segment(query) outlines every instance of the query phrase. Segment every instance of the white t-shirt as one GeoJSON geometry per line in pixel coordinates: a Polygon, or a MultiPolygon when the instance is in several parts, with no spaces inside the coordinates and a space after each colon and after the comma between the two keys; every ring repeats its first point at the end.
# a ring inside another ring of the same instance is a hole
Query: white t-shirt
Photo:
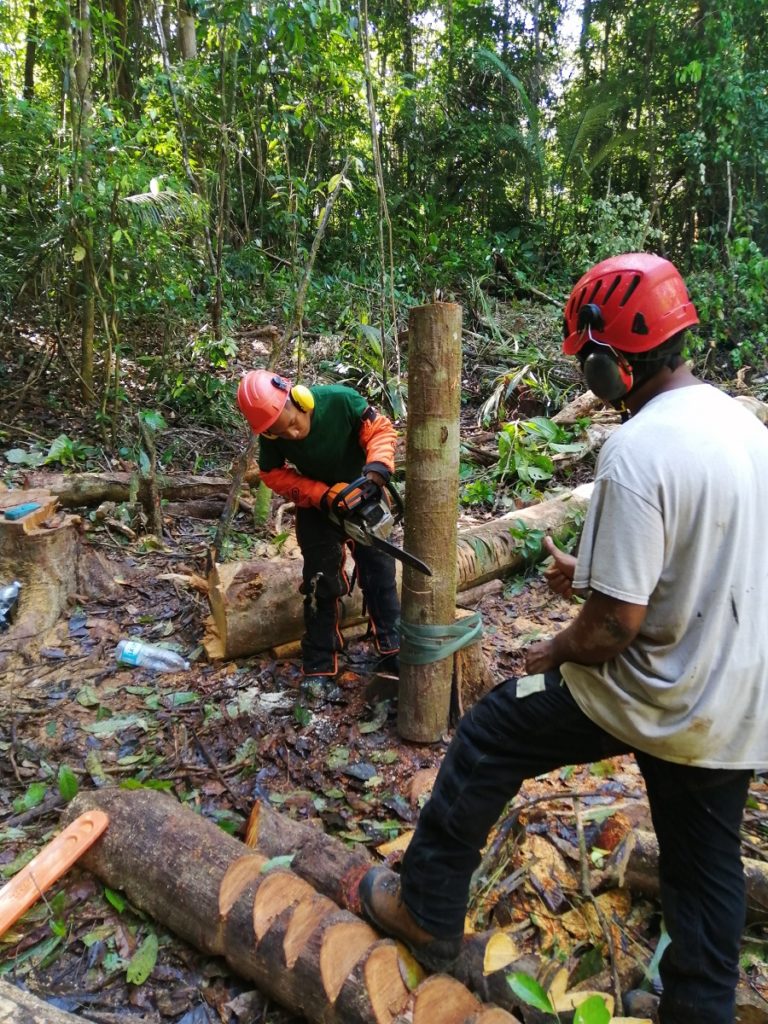
{"type": "Polygon", "coordinates": [[[719,768],[768,768],[768,431],[750,411],[709,385],[695,385],[657,395],[609,439],[599,457],[595,486],[581,541],[574,581],[575,588],[591,588],[626,602],[647,606],[646,620],[634,641],[617,657],[597,667],[563,663],[561,672],[580,708],[605,730],[638,749],[670,761],[719,768]]]}

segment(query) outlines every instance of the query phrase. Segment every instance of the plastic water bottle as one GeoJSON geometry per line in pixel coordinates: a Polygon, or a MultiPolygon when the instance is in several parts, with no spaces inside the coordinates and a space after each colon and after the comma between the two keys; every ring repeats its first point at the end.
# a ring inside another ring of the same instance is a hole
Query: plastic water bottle
{"type": "Polygon", "coordinates": [[[8,628],[13,619],[21,587],[20,581],[15,581],[10,584],[0,588],[0,633],[8,628]]]}
{"type": "Polygon", "coordinates": [[[190,669],[190,663],[181,655],[169,649],[141,641],[127,640],[121,640],[118,644],[115,651],[115,658],[119,664],[142,667],[157,672],[170,672],[190,669]]]}

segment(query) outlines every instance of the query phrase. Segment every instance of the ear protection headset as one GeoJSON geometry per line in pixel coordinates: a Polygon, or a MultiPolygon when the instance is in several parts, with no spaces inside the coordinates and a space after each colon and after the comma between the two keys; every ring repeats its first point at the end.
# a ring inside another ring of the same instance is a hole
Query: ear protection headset
{"type": "Polygon", "coordinates": [[[605,327],[600,306],[594,303],[588,303],[581,307],[578,314],[578,329],[587,334],[587,341],[592,343],[592,349],[583,360],[582,366],[586,383],[597,397],[608,402],[618,402],[632,389],[634,381],[632,367],[623,355],[604,342],[599,341],[592,336],[592,328],[602,331],[605,327]]]}
{"type": "Polygon", "coordinates": [[[310,390],[304,385],[295,385],[289,386],[288,382],[276,375],[271,380],[272,385],[283,391],[287,392],[294,405],[302,412],[310,412],[314,409],[315,403],[314,398],[310,390]]]}
{"type": "Polygon", "coordinates": [[[315,406],[315,402],[314,397],[309,389],[303,385],[293,385],[290,390],[290,397],[294,404],[303,412],[311,412],[315,406]]]}

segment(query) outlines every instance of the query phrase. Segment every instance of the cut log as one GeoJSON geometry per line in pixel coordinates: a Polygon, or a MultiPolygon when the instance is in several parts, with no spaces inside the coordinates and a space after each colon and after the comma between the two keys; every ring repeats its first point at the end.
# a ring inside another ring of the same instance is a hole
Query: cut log
{"type": "MultiPolygon", "coordinates": [[[[299,592],[302,576],[301,560],[262,558],[245,562],[217,563],[209,576],[209,601],[213,620],[206,623],[207,632],[204,642],[209,657],[235,658],[244,656],[297,639],[303,631],[303,598],[299,592]]],[[[349,626],[363,621],[361,592],[358,586],[351,596],[342,601],[342,626],[349,626]]],[[[347,571],[352,572],[351,560],[347,571]]]]}
{"type": "Polygon", "coordinates": [[[82,1024],[82,1018],[54,1007],[31,993],[22,990],[0,979],[0,1024],[82,1024]]]}
{"type": "MultiPolygon", "coordinates": [[[[139,499],[145,506],[148,496],[148,480],[140,479],[138,472],[91,473],[71,474],[38,472],[26,473],[25,486],[43,488],[57,496],[61,505],[67,508],[98,505],[105,501],[122,502],[139,499]]],[[[226,498],[231,482],[228,477],[158,474],[157,482],[161,497],[171,501],[182,501],[213,498],[226,498]]]]}
{"type": "MultiPolygon", "coordinates": [[[[359,915],[360,909],[358,887],[362,878],[373,863],[366,850],[357,847],[353,848],[310,824],[295,821],[278,812],[262,801],[257,801],[252,810],[247,827],[246,844],[267,858],[292,854],[291,870],[311,884],[313,889],[328,896],[341,906],[359,915]]],[[[508,952],[506,956],[495,955],[494,963],[490,964],[487,954],[488,946],[505,937],[497,930],[465,936],[461,952],[452,974],[484,1001],[495,1003],[511,1012],[520,1012],[519,1001],[512,992],[506,980],[507,971],[516,970],[535,975],[539,966],[535,957],[520,957],[513,943],[506,941],[508,952]]]]}
{"type": "Polygon", "coordinates": [[[485,1007],[452,977],[435,975],[427,988],[417,985],[423,975],[416,971],[411,992],[403,979],[409,977],[410,956],[393,940],[379,937],[373,929],[286,868],[269,869],[269,862],[167,794],[149,790],[104,789],[80,793],[67,808],[67,819],[97,808],[108,814],[109,828],[80,861],[110,887],[122,890],[133,904],[206,954],[223,957],[231,968],[291,1011],[321,1024],[393,1024],[404,1015],[415,1021],[435,1020],[428,1008],[435,1005],[459,1008],[448,1020],[461,1024],[485,1007]]]}
{"type": "MultiPolygon", "coordinates": [[[[259,559],[215,566],[210,576],[209,598],[213,615],[208,624],[204,645],[210,659],[246,656],[299,638],[303,631],[303,605],[299,589],[302,571],[300,559],[259,559]]],[[[457,556],[458,590],[462,592],[499,577],[519,570],[527,563],[520,543],[509,531],[519,522],[533,530],[544,530],[556,537],[572,522],[574,515],[583,514],[589,503],[592,485],[584,485],[559,497],[515,512],[459,534],[457,556]]],[[[344,620],[349,625],[362,620],[362,600],[358,589],[345,601],[344,620]]]]}
{"type": "MultiPolygon", "coordinates": [[[[246,838],[247,845],[268,858],[293,853],[292,870],[311,883],[313,889],[330,896],[343,907],[356,912],[360,910],[357,888],[360,880],[373,862],[364,849],[348,847],[342,842],[310,824],[294,821],[262,802],[256,802],[250,816],[246,838]]],[[[465,936],[459,958],[453,970],[455,977],[483,1000],[517,1014],[528,1023],[547,1019],[520,1005],[507,983],[506,976],[512,970],[536,976],[542,966],[535,956],[520,956],[510,938],[499,929],[465,936]]],[[[622,884],[640,893],[658,896],[658,846],[654,833],[635,829],[636,842],[628,848],[626,865],[622,884]]],[[[763,920],[768,906],[768,864],[754,859],[744,859],[749,917],[763,920]]],[[[760,1016],[744,1017],[759,1024],[768,1024],[768,1004],[759,999],[760,1016]]],[[[616,886],[616,875],[595,876],[596,887],[607,882],[616,886]]],[[[739,1005],[745,1004],[745,994],[739,991],[739,1005]]],[[[607,985],[613,980],[606,974],[607,985]]],[[[488,1024],[496,1024],[491,1017],[488,1024]]]]}
{"type": "Polygon", "coordinates": [[[80,544],[79,517],[56,511],[56,498],[45,490],[6,490],[0,494],[0,586],[18,580],[22,584],[16,618],[8,631],[2,635],[3,646],[16,645],[38,636],[57,621],[69,595],[77,590],[77,569],[80,544]],[[6,519],[4,510],[27,503],[38,504],[38,508],[15,520],[6,519]]]}
{"type": "MultiPolygon", "coordinates": [[[[609,869],[609,878],[616,878],[626,887],[649,896],[657,897],[659,893],[658,866],[659,850],[655,833],[636,828],[629,835],[622,851],[618,848],[610,860],[624,864],[622,869],[609,869]]],[[[768,862],[742,857],[746,883],[748,917],[753,920],[764,920],[768,909],[768,862]]]]}

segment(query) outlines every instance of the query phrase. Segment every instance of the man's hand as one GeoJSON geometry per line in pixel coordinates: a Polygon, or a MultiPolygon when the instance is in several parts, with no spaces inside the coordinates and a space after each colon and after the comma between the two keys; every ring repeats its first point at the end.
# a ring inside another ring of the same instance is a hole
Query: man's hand
{"type": "Polygon", "coordinates": [[[385,486],[386,482],[383,476],[379,473],[375,471],[370,471],[365,474],[366,478],[374,483],[381,489],[385,486]]]}
{"type": "Polygon", "coordinates": [[[525,651],[525,666],[528,674],[534,674],[558,667],[566,661],[584,665],[601,664],[615,657],[629,646],[638,634],[645,620],[647,606],[627,603],[593,590],[571,624],[551,638],[534,643],[525,651]]]}
{"type": "Polygon", "coordinates": [[[554,653],[552,638],[534,643],[525,650],[525,664],[526,672],[530,675],[543,673],[560,665],[554,653]]]}
{"type": "MultiPolygon", "coordinates": [[[[543,545],[548,554],[553,557],[553,563],[545,570],[544,575],[548,585],[554,592],[566,598],[570,598],[573,594],[572,582],[574,577],[576,562],[576,557],[558,549],[551,538],[552,537],[544,537],[543,545]]],[[[535,671],[543,671],[541,668],[535,671]]]]}

